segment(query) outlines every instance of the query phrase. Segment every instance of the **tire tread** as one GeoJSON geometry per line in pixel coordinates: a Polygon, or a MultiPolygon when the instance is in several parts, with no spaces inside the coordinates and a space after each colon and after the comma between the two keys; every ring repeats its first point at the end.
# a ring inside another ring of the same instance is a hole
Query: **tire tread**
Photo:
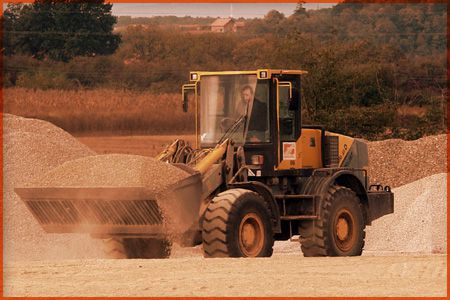
{"type": "MultiPolygon", "coordinates": [[[[301,237],[300,239],[301,245],[301,249],[305,257],[326,256],[336,256],[332,248],[331,243],[328,238],[329,234],[329,226],[331,210],[333,206],[333,201],[339,201],[338,197],[347,197],[352,198],[357,197],[353,191],[346,187],[334,185],[329,188],[321,204],[321,208],[322,214],[318,220],[301,222],[299,229],[301,237]]],[[[362,227],[362,247],[354,255],[361,255],[365,240],[365,229],[363,224],[362,227]]],[[[362,210],[361,203],[358,201],[361,212],[362,210]]]]}
{"type": "MultiPolygon", "coordinates": [[[[208,258],[217,257],[225,257],[236,256],[233,249],[229,249],[230,239],[230,234],[227,229],[229,228],[230,220],[234,220],[238,217],[239,212],[236,206],[239,200],[246,194],[251,193],[256,195],[252,195],[261,198],[261,203],[264,203],[266,209],[265,201],[259,195],[251,191],[244,189],[230,189],[219,194],[213,199],[206,210],[202,224],[202,233],[204,256],[208,258]]],[[[269,236],[269,241],[271,250],[273,245],[273,236],[269,236]]],[[[268,253],[268,257],[272,254],[272,250],[268,253]]]]}

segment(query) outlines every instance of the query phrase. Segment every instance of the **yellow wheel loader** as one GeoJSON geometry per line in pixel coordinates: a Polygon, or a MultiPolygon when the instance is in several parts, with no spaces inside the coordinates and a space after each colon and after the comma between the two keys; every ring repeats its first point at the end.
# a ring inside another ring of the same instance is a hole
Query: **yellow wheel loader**
{"type": "Polygon", "coordinates": [[[96,184],[91,186],[31,186],[15,189],[46,232],[84,232],[113,245],[112,250],[118,257],[139,258],[161,258],[170,255],[171,237],[175,236],[186,245],[202,244],[204,257],[268,257],[272,255],[274,240],[287,240],[297,236],[304,256],[358,256],[363,252],[366,226],[376,219],[394,211],[394,198],[389,186],[369,185],[367,176],[368,152],[365,142],[346,136],[326,131],[323,127],[301,124],[301,80],[306,71],[261,69],[252,71],[190,72],[190,84],[182,85],[182,109],[194,112],[197,137],[195,147],[177,139],[155,158],[190,175],[171,185],[166,196],[160,194],[157,202],[155,192],[143,186],[109,187],[96,184]],[[164,222],[168,220],[179,227],[168,236],[164,222]],[[166,215],[160,206],[172,207],[171,213],[166,215]]]}

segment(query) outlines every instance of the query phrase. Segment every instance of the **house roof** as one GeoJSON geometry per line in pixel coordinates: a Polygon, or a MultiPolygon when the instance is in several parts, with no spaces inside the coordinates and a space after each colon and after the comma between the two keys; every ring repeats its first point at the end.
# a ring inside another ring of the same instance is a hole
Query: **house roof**
{"type": "Polygon", "coordinates": [[[219,18],[215,20],[211,25],[212,26],[222,27],[227,25],[230,22],[234,22],[231,18],[227,18],[221,19],[223,18],[219,18]]]}

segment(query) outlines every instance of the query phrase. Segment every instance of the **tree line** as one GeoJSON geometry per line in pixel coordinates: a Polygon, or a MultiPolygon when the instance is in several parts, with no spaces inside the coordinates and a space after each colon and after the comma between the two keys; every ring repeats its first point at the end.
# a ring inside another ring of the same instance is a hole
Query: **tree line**
{"type": "MultiPolygon", "coordinates": [[[[157,25],[177,17],[148,18],[146,26],[133,25],[119,34],[113,32],[111,24],[117,20],[105,10],[106,21],[91,28],[93,37],[99,33],[110,39],[110,47],[104,47],[106,52],[94,51],[95,46],[84,52],[75,47],[61,51],[64,55],[42,50],[34,53],[23,39],[37,40],[39,35],[21,37],[17,32],[42,31],[51,34],[52,30],[23,30],[20,14],[16,13],[15,26],[5,38],[4,85],[43,89],[92,89],[101,87],[150,91],[156,93],[178,93],[190,70],[235,70],[265,68],[304,69],[310,73],[303,80],[304,103],[303,108],[304,120],[310,123],[320,123],[335,131],[370,138],[400,137],[405,138],[417,138],[423,135],[444,132],[446,123],[446,19],[447,9],[444,4],[376,4],[341,3],[331,8],[306,11],[300,4],[289,18],[275,10],[268,12],[265,17],[245,20],[246,25],[241,32],[220,34],[212,33],[197,34],[157,25]],[[401,110],[404,106],[418,108],[419,114],[413,110],[401,110]]],[[[78,45],[76,41],[58,44],[59,38],[54,35],[55,42],[63,49],[69,45],[78,45]]],[[[204,24],[196,18],[185,18],[178,24],[187,24],[189,19],[198,24],[204,24]]],[[[123,22],[133,24],[133,18],[123,22]]],[[[99,1],[96,5],[106,5],[99,1]]],[[[9,12],[5,10],[5,19],[9,12]]]]}

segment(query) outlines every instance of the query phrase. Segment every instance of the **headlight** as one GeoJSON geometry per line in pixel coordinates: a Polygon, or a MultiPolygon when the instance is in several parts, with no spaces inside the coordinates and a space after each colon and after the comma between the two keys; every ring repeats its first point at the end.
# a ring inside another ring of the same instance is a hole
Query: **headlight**
{"type": "Polygon", "coordinates": [[[191,81],[197,81],[199,76],[198,75],[197,73],[191,73],[190,76],[191,81]]]}

